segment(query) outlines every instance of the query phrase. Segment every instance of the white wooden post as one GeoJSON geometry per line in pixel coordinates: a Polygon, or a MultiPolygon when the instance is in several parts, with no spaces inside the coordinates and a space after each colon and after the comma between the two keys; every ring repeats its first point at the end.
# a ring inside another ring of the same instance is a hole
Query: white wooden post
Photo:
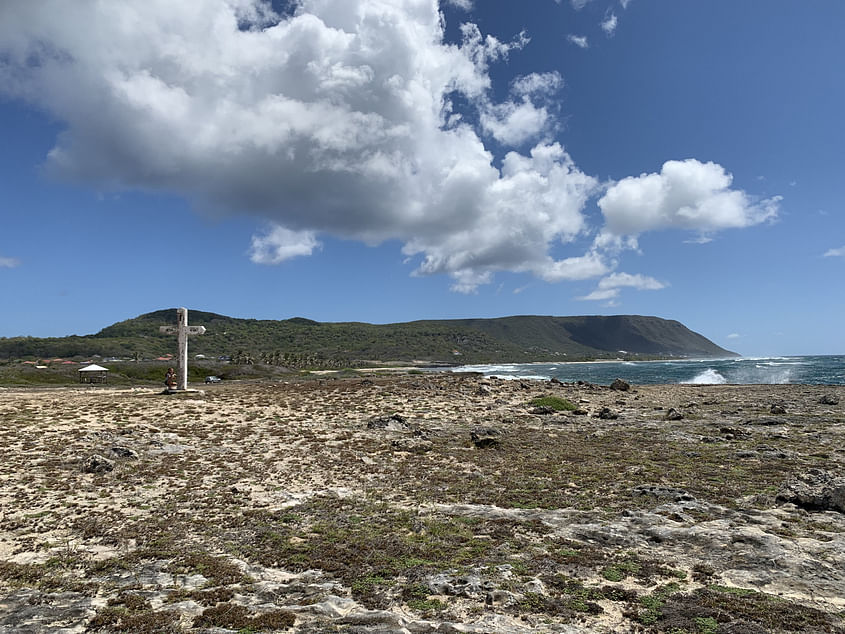
{"type": "Polygon", "coordinates": [[[182,307],[177,309],[177,326],[160,326],[160,332],[167,334],[176,334],[178,347],[177,372],[177,390],[187,390],[188,350],[188,335],[203,335],[207,330],[202,326],[188,326],[188,312],[186,308],[182,307]]]}

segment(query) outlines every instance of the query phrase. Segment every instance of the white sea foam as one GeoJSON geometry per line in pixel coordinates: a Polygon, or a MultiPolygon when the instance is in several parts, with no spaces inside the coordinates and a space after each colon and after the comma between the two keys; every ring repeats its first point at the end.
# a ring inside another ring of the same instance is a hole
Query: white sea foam
{"type": "Polygon", "coordinates": [[[494,377],[505,380],[515,380],[519,379],[534,380],[549,380],[551,377],[547,375],[529,375],[531,374],[523,375],[498,375],[494,373],[488,376],[494,377]]]}
{"type": "Polygon", "coordinates": [[[726,384],[728,380],[717,371],[709,367],[708,369],[695,376],[692,380],[684,381],[681,383],[690,384],[726,384]]]}
{"type": "Polygon", "coordinates": [[[505,372],[516,373],[523,369],[521,366],[508,364],[494,364],[489,365],[467,365],[456,367],[450,369],[451,372],[476,372],[486,374],[493,374],[501,372],[505,372]]]}

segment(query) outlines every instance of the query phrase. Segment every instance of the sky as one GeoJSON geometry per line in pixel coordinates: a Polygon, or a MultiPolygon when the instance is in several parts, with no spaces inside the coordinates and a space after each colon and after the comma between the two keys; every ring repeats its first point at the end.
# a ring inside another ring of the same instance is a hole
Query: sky
{"type": "Polygon", "coordinates": [[[644,314],[676,320],[729,349],[749,356],[845,353],[845,213],[841,191],[845,175],[845,38],[845,2],[784,0],[529,0],[216,0],[115,2],[36,0],[0,5],[0,337],[83,335],[146,312],[180,306],[242,318],[386,322],[519,315],[644,314]]]}

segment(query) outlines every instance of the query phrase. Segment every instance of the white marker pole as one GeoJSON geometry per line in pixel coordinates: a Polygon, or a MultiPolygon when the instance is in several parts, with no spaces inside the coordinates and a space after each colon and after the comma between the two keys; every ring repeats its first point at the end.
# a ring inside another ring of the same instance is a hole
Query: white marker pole
{"type": "Polygon", "coordinates": [[[177,373],[177,389],[182,390],[187,390],[188,336],[188,312],[186,308],[182,307],[177,309],[177,332],[178,350],[177,373]]]}

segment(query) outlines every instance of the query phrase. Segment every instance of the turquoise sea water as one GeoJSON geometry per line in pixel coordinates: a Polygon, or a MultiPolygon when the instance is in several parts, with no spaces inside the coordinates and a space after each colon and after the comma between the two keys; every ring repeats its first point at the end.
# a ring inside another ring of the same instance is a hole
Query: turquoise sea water
{"type": "Polygon", "coordinates": [[[634,384],[820,384],[845,385],[845,356],[795,356],[790,357],[746,358],[636,362],[564,363],[540,364],[471,365],[454,368],[457,373],[471,371],[504,378],[528,378],[547,379],[556,378],[564,382],[585,381],[608,386],[617,377],[634,384]]]}

